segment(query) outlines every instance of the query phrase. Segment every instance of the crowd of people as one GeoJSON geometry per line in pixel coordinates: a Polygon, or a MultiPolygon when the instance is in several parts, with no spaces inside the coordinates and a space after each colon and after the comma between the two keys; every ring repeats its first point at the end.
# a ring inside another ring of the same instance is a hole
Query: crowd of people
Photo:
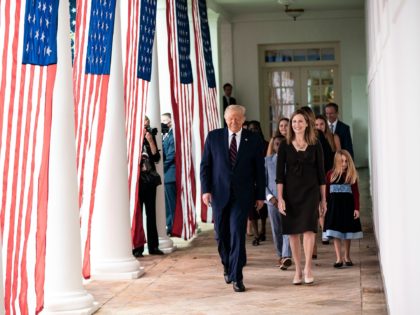
{"type": "Polygon", "coordinates": [[[259,122],[254,120],[246,121],[245,107],[231,103],[232,86],[227,84],[228,96],[224,96],[224,111],[225,127],[210,132],[207,137],[200,167],[203,203],[212,207],[215,219],[215,233],[226,283],[232,283],[235,292],[245,292],[242,270],[246,263],[246,235],[252,236],[252,245],[257,246],[266,239],[266,218],[270,219],[273,241],[278,265],[281,270],[286,270],[294,264],[295,270],[292,282],[295,285],[314,283],[313,259],[317,259],[316,234],[321,231],[322,243],[327,245],[332,239],[337,259],[331,264],[335,268],[353,265],[350,255],[351,240],[362,238],[359,208],[358,176],[353,160],[353,149],[349,126],[338,119],[338,105],[334,103],[326,104],[324,115],[315,115],[310,107],[306,106],[297,109],[290,118],[280,117],[275,131],[269,141],[265,139],[259,122]],[[263,181],[264,192],[260,189],[263,181]]]}
{"type": "MultiPolygon", "coordinates": [[[[350,254],[351,240],[364,237],[361,228],[357,170],[353,161],[354,154],[349,126],[338,119],[338,105],[334,103],[325,104],[325,115],[315,115],[309,106],[298,108],[290,117],[280,117],[275,131],[268,142],[265,138],[260,124],[257,120],[246,121],[245,108],[236,104],[236,100],[232,95],[232,84],[224,84],[223,102],[225,127],[211,131],[207,136],[200,166],[200,178],[203,203],[212,209],[217,246],[223,267],[225,283],[233,283],[234,292],[245,292],[242,269],[246,264],[246,236],[252,236],[252,245],[257,246],[266,240],[266,222],[269,217],[278,267],[284,271],[294,264],[294,275],[292,281],[293,285],[314,284],[313,259],[317,259],[316,234],[321,231],[322,243],[326,245],[333,241],[336,257],[333,267],[353,266],[350,254]]],[[[156,224],[156,187],[163,182],[148,174],[156,173],[155,164],[162,158],[156,144],[155,134],[150,127],[150,122],[146,117],[140,170],[147,175],[140,176],[139,200],[141,209],[145,208],[149,254],[163,255],[159,248],[156,224]]],[[[167,234],[171,237],[176,203],[175,145],[170,112],[161,116],[166,218],[167,234]]],[[[141,258],[144,248],[139,239],[133,238],[133,255],[141,258]]],[[[133,219],[141,220],[141,212],[133,219]]]]}

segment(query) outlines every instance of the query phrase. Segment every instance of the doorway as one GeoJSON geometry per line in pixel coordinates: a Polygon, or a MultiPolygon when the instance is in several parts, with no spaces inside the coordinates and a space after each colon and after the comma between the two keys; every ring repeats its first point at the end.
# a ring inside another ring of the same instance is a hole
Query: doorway
{"type": "MultiPolygon", "coordinates": [[[[260,91],[262,96],[260,110],[260,115],[263,128],[270,136],[276,131],[279,118],[284,117],[290,118],[291,114],[297,109],[303,106],[307,106],[311,107],[315,114],[323,114],[326,103],[333,102],[339,103],[341,97],[339,79],[339,68],[337,59],[338,43],[334,44],[319,44],[319,48],[303,48],[295,44],[292,48],[285,48],[281,46],[273,50],[273,46],[260,47],[261,66],[260,77],[260,91]]],[[[306,45],[301,45],[305,47],[318,47],[314,44],[306,45]]]]}

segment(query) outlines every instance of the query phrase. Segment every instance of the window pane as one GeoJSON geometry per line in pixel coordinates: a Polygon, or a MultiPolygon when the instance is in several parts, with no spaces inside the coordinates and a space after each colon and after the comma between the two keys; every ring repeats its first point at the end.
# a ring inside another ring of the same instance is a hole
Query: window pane
{"type": "Polygon", "coordinates": [[[320,60],[320,49],[308,49],[308,53],[307,57],[309,61],[316,61],[320,60]]]}
{"type": "Polygon", "coordinates": [[[290,118],[293,113],[295,110],[295,105],[285,105],[283,106],[282,115],[280,116],[290,118]]]}
{"type": "Polygon", "coordinates": [[[272,74],[272,86],[275,87],[280,87],[281,85],[281,79],[280,72],[274,71],[272,74]]]}
{"type": "Polygon", "coordinates": [[[282,71],[281,74],[281,82],[282,82],[281,86],[286,87],[293,87],[295,83],[294,81],[293,74],[292,72],[286,71],[282,71]]]}
{"type": "Polygon", "coordinates": [[[321,51],[321,60],[335,60],[335,53],[334,48],[322,48],[321,51]]]}

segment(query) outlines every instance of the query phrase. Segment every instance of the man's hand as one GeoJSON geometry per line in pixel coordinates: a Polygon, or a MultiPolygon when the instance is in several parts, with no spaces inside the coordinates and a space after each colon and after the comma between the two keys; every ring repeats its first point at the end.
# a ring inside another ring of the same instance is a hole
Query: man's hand
{"type": "Polygon", "coordinates": [[[256,200],[255,206],[257,211],[258,211],[262,208],[264,204],[264,200],[256,200]]]}
{"type": "Polygon", "coordinates": [[[273,196],[269,201],[274,207],[278,208],[278,203],[277,199],[273,196]]]}
{"type": "Polygon", "coordinates": [[[207,207],[211,207],[212,196],[211,193],[204,193],[202,196],[202,200],[207,207]]]}

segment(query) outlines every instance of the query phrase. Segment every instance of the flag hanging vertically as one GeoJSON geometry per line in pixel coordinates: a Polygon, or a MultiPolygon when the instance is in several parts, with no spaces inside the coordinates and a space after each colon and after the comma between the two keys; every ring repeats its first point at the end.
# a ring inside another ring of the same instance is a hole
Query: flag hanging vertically
{"type": "Polygon", "coordinates": [[[18,1],[4,0],[1,5],[0,36],[1,59],[0,68],[0,171],[3,177],[0,190],[1,208],[0,218],[3,260],[4,298],[5,310],[7,314],[29,314],[38,313],[42,310],[44,301],[45,255],[48,202],[48,189],[49,155],[52,109],[52,96],[56,73],[57,47],[58,1],[49,0],[37,1],[18,1]]]}
{"type": "MultiPolygon", "coordinates": [[[[216,128],[220,128],[220,121],[218,109],[215,75],[212,58],[209,24],[208,23],[206,0],[192,0],[192,12],[194,27],[195,50],[196,56],[196,68],[197,78],[196,82],[198,95],[198,100],[200,143],[200,153],[204,147],[205,138],[208,132],[216,128]]],[[[201,220],[204,222],[212,222],[212,215],[205,205],[201,202],[201,220]]]]}
{"type": "Polygon", "coordinates": [[[175,213],[172,234],[178,236],[188,239],[194,235],[196,228],[195,204],[196,196],[195,179],[193,161],[193,136],[192,132],[193,112],[193,85],[192,70],[190,58],[190,36],[187,0],[167,0],[167,14],[168,52],[171,93],[171,100],[174,119],[176,124],[175,129],[176,157],[176,186],[177,192],[175,213]]]}
{"type": "Polygon", "coordinates": [[[125,43],[125,56],[123,56],[124,76],[124,83],[125,89],[124,93],[125,105],[128,164],[130,207],[130,212],[132,220],[132,242],[134,248],[140,247],[145,244],[145,235],[143,227],[142,220],[133,220],[137,215],[138,210],[141,218],[142,211],[139,207],[138,193],[139,187],[139,162],[144,135],[144,119],[146,111],[146,106],[148,97],[149,83],[151,79],[152,55],[156,24],[156,12],[157,0],[129,0],[127,8],[128,21],[127,25],[125,43]]]}
{"type": "Polygon", "coordinates": [[[70,32],[71,46],[72,60],[72,64],[74,59],[75,45],[75,35],[76,15],[76,0],[69,0],[70,10],[70,32]]]}
{"type": "Polygon", "coordinates": [[[98,169],[101,153],[106,119],[107,97],[111,60],[114,24],[116,0],[77,0],[76,5],[75,56],[73,74],[75,102],[75,122],[78,178],[79,184],[79,200],[81,220],[81,230],[83,257],[83,277],[90,278],[90,246],[92,218],[95,201],[95,196],[98,174],[98,169]]]}

